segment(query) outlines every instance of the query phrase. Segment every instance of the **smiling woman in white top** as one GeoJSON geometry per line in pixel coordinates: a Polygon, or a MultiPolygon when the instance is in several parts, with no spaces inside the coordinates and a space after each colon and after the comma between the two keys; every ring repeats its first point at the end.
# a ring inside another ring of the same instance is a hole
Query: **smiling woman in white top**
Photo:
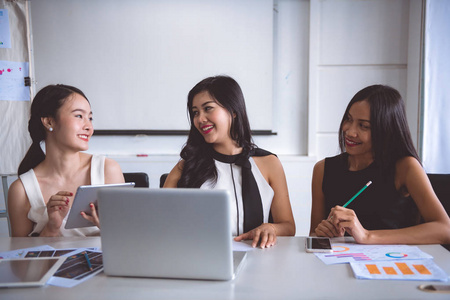
{"type": "Polygon", "coordinates": [[[295,224],[291,208],[286,180],[282,165],[276,155],[257,147],[252,143],[251,132],[245,106],[244,96],[240,87],[235,80],[227,76],[216,76],[207,78],[198,83],[189,93],[187,107],[190,115],[191,127],[186,145],[181,152],[181,160],[172,170],[166,180],[164,187],[183,187],[209,189],[225,189],[230,191],[233,196],[232,213],[233,234],[237,241],[247,239],[252,241],[252,246],[256,247],[258,243],[261,248],[272,247],[276,242],[276,236],[287,236],[295,234],[295,224]]]}
{"type": "Polygon", "coordinates": [[[19,178],[11,185],[8,195],[8,211],[11,227],[12,236],[83,236],[99,234],[99,222],[95,206],[91,203],[91,212],[81,212],[83,217],[91,221],[94,226],[81,229],[64,229],[64,225],[73,200],[74,194],[79,185],[83,185],[125,182],[119,164],[110,159],[81,152],[88,149],[88,143],[93,133],[92,114],[90,104],[83,92],[74,87],[65,85],[49,85],[38,92],[31,105],[31,113],[28,128],[32,140],[32,144],[20,165],[18,171],[19,178]],[[45,154],[40,145],[41,141],[45,141],[45,154]]]}

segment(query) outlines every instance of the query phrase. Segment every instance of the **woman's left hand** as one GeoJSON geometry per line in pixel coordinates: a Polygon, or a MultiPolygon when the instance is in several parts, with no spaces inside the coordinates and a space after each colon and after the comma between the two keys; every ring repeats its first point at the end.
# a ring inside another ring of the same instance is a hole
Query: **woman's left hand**
{"type": "Polygon", "coordinates": [[[81,214],[83,218],[91,222],[95,226],[99,227],[100,228],[99,220],[95,205],[92,203],[90,203],[91,214],[89,215],[82,211],[80,214],[81,214]]]}
{"type": "Polygon", "coordinates": [[[350,209],[345,208],[341,206],[336,206],[332,208],[327,220],[328,220],[335,226],[338,231],[344,230],[350,234],[354,238],[357,243],[363,243],[361,244],[367,243],[369,236],[369,231],[364,228],[359,221],[354,211],[350,209]]]}
{"type": "Polygon", "coordinates": [[[258,227],[248,232],[235,237],[235,241],[249,240],[253,240],[252,245],[254,248],[259,244],[260,248],[268,248],[275,245],[277,237],[277,233],[274,225],[270,223],[264,223],[258,227]]]}

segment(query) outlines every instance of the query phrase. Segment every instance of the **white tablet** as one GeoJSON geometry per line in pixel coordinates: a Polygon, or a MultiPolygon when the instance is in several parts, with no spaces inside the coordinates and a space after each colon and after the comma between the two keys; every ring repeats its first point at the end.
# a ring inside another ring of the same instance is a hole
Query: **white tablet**
{"type": "Polygon", "coordinates": [[[0,287],[22,287],[43,286],[49,280],[62,264],[65,261],[66,257],[47,257],[45,258],[33,258],[11,259],[0,259],[0,287]]]}
{"type": "Polygon", "coordinates": [[[97,206],[97,191],[102,188],[107,187],[135,187],[134,181],[129,183],[110,184],[98,185],[87,185],[78,187],[77,191],[70,210],[65,227],[67,229],[87,227],[93,226],[93,224],[87,220],[82,217],[80,213],[83,211],[89,214],[91,210],[89,205],[92,203],[97,206]]]}

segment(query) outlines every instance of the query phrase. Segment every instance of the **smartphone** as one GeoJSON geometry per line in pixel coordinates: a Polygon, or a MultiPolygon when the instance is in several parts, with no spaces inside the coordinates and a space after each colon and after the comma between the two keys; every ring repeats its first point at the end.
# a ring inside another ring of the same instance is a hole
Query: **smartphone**
{"type": "Polygon", "coordinates": [[[326,237],[307,237],[306,240],[306,252],[333,252],[330,239],[326,237]]]}

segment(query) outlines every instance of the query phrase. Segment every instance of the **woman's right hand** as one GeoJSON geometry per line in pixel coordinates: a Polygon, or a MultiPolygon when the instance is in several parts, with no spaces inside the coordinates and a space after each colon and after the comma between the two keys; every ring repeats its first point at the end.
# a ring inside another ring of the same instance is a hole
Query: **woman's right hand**
{"type": "Polygon", "coordinates": [[[340,230],[331,222],[330,217],[328,219],[324,220],[323,219],[315,229],[315,232],[316,236],[321,237],[327,237],[331,238],[334,237],[340,237],[344,235],[345,231],[346,230],[340,230]]]}
{"type": "Polygon", "coordinates": [[[51,196],[47,204],[48,222],[46,226],[43,231],[51,235],[55,235],[59,234],[59,231],[63,221],[67,214],[70,208],[69,205],[70,201],[69,197],[73,196],[73,192],[64,191],[60,191],[56,194],[51,196]]]}
{"type": "Polygon", "coordinates": [[[255,248],[259,244],[262,249],[271,247],[275,245],[277,238],[277,233],[274,224],[270,223],[263,223],[263,224],[254,229],[240,235],[234,238],[235,241],[249,240],[253,240],[252,243],[252,247],[255,248]]]}

